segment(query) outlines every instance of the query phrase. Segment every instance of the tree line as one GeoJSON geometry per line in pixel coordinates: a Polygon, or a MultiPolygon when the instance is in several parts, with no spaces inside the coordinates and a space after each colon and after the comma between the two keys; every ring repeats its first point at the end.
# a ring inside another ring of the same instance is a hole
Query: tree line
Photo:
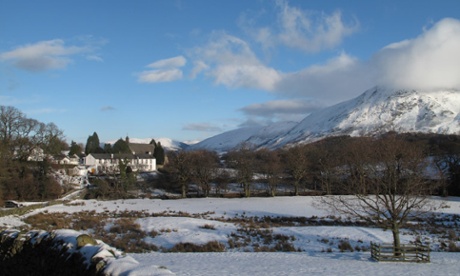
{"type": "Polygon", "coordinates": [[[264,188],[263,194],[269,196],[276,196],[281,186],[289,186],[290,195],[308,194],[354,194],[358,188],[366,193],[366,187],[355,186],[359,181],[364,182],[365,178],[369,179],[370,172],[363,170],[372,164],[382,166],[383,158],[391,158],[385,156],[391,146],[397,147],[398,143],[404,143],[405,146],[400,146],[394,155],[407,157],[411,155],[409,151],[416,152],[423,158],[415,159],[415,155],[411,161],[420,167],[425,166],[422,176],[435,187],[431,192],[443,196],[460,196],[460,137],[456,135],[418,134],[403,134],[389,133],[376,137],[354,137],[344,136],[327,138],[317,142],[308,144],[302,144],[277,150],[257,149],[247,144],[243,144],[221,156],[212,151],[204,150],[185,150],[167,153],[168,162],[163,170],[172,186],[186,198],[191,183],[198,186],[200,196],[222,196],[227,184],[236,182],[242,189],[241,196],[250,197],[255,192],[260,193],[260,188],[255,188],[255,184],[262,183],[264,188]],[[353,187],[347,187],[345,183],[355,183],[353,187]]]}
{"type": "Polygon", "coordinates": [[[46,159],[40,160],[40,156],[59,154],[64,149],[68,147],[64,139],[63,131],[57,127],[54,123],[43,123],[28,117],[15,107],[7,106],[0,106],[0,199],[12,199],[23,200],[50,199],[58,197],[62,192],[62,188],[50,174],[50,165],[46,159]],[[29,158],[32,156],[38,156],[37,159],[29,158]]]}

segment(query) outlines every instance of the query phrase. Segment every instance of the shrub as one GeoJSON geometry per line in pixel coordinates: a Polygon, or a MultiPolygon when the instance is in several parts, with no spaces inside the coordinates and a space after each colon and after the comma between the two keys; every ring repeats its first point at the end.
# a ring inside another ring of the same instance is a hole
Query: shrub
{"type": "Polygon", "coordinates": [[[210,224],[206,224],[202,226],[199,227],[203,229],[216,230],[215,226],[210,224]]]}
{"type": "Polygon", "coordinates": [[[456,243],[452,241],[450,241],[448,247],[448,251],[451,252],[460,252],[460,247],[456,245],[456,243]]]}
{"type": "Polygon", "coordinates": [[[168,250],[165,251],[168,252],[225,252],[225,246],[221,243],[216,241],[212,241],[202,245],[198,245],[191,243],[179,243],[175,245],[175,246],[168,250]]]}
{"type": "Polygon", "coordinates": [[[353,247],[351,245],[348,240],[341,240],[339,243],[338,247],[341,252],[349,251],[352,252],[354,251],[353,247]]]}

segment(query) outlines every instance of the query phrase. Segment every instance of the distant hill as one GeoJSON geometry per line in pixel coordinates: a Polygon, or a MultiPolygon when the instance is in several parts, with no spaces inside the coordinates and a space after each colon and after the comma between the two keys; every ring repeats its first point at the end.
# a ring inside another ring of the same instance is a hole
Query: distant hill
{"type": "MultiPolygon", "coordinates": [[[[162,146],[165,150],[172,151],[180,150],[181,149],[185,149],[189,147],[189,145],[182,142],[176,141],[169,138],[131,138],[130,136],[129,141],[132,143],[134,143],[149,144],[152,139],[154,139],[157,143],[160,142],[162,146]]],[[[113,145],[116,141],[117,140],[113,141],[108,141],[105,143],[109,143],[113,145]]]]}

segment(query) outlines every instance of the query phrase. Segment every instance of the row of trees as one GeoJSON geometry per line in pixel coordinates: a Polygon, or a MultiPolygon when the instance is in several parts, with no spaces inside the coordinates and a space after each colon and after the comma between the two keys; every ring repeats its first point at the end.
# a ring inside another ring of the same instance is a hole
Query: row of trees
{"type": "MultiPolygon", "coordinates": [[[[256,183],[265,183],[267,195],[275,196],[279,185],[291,185],[292,195],[298,195],[302,191],[306,189],[318,191],[324,194],[350,194],[357,191],[358,186],[348,187],[344,183],[361,183],[371,175],[375,176],[381,168],[385,158],[398,158],[387,156],[391,147],[395,156],[410,158],[413,165],[419,169],[424,168],[424,172],[412,180],[416,182],[423,180],[430,181],[432,187],[436,187],[432,192],[443,196],[452,195],[460,195],[460,138],[456,136],[414,134],[408,135],[398,135],[392,132],[377,139],[365,137],[358,138],[344,137],[333,137],[314,143],[276,150],[260,149],[256,150],[249,145],[242,145],[220,157],[214,152],[203,150],[168,152],[169,164],[164,168],[171,177],[172,181],[180,187],[182,194],[185,198],[190,183],[198,184],[204,196],[210,195],[211,187],[220,188],[219,184],[232,182],[240,184],[246,197],[251,196],[252,186],[256,183]],[[373,164],[375,171],[371,173],[369,164],[373,164]]],[[[366,195],[367,187],[360,186],[360,192],[366,195]]]]}
{"type": "Polygon", "coordinates": [[[15,199],[24,200],[56,198],[60,194],[62,190],[60,186],[50,174],[50,167],[46,160],[39,162],[27,162],[31,156],[38,156],[38,160],[41,156],[58,154],[68,146],[64,140],[63,131],[58,128],[55,124],[51,123],[46,124],[30,118],[14,107],[8,106],[0,106],[0,194],[0,198],[15,199]]]}

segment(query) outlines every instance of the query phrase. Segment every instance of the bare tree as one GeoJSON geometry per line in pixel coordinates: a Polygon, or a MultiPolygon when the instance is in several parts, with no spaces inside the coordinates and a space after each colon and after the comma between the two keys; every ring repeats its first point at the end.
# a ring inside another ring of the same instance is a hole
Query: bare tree
{"type": "Polygon", "coordinates": [[[4,150],[9,150],[11,154],[14,154],[18,160],[24,161],[31,155],[32,149],[41,148],[45,153],[56,154],[66,147],[64,140],[63,131],[61,130],[53,123],[44,124],[34,119],[27,118],[22,112],[15,108],[10,106],[0,106],[0,143],[4,150]]]}
{"type": "Polygon", "coordinates": [[[215,187],[215,191],[216,195],[221,195],[227,191],[227,187],[229,183],[230,179],[230,175],[226,168],[219,168],[217,171],[217,175],[215,180],[216,184],[215,187]]]}
{"type": "Polygon", "coordinates": [[[438,176],[441,180],[442,184],[440,187],[440,194],[443,196],[459,196],[460,194],[460,136],[454,135],[450,135],[446,136],[436,136],[431,139],[431,149],[435,166],[437,170],[438,176]]]}
{"type": "Polygon", "coordinates": [[[236,170],[236,176],[238,183],[240,183],[243,188],[244,193],[245,197],[250,197],[251,193],[251,185],[253,180],[254,168],[254,154],[251,146],[246,144],[242,144],[235,150],[228,152],[228,165],[236,170]]]}
{"type": "Polygon", "coordinates": [[[380,140],[369,142],[358,142],[345,145],[343,158],[345,162],[335,168],[335,176],[341,180],[342,190],[342,195],[322,197],[321,203],[342,214],[354,217],[392,231],[395,254],[399,256],[400,244],[399,230],[408,220],[419,217],[428,210],[428,198],[437,187],[427,179],[425,172],[427,159],[422,148],[405,141],[393,135],[380,140]]]}
{"type": "Polygon", "coordinates": [[[176,182],[180,185],[182,198],[186,198],[189,185],[189,181],[191,180],[191,162],[190,153],[182,150],[177,152],[172,151],[168,152],[168,162],[166,168],[171,174],[176,182]]]}
{"type": "Polygon", "coordinates": [[[219,163],[219,158],[216,153],[211,151],[205,150],[198,150],[190,152],[191,178],[198,184],[203,192],[205,197],[209,196],[211,188],[211,183],[212,179],[216,177],[219,163]]]}
{"type": "Polygon", "coordinates": [[[255,153],[256,155],[256,171],[264,176],[267,183],[268,191],[269,195],[273,197],[276,196],[277,185],[278,185],[282,172],[281,159],[278,151],[274,151],[263,148],[259,150],[255,153]]]}
{"type": "Polygon", "coordinates": [[[286,170],[294,180],[293,184],[294,188],[294,195],[298,196],[300,187],[306,180],[309,174],[311,163],[310,159],[308,157],[309,153],[306,145],[300,145],[298,146],[292,147],[287,150],[285,154],[286,158],[286,165],[285,163],[286,170]]]}

